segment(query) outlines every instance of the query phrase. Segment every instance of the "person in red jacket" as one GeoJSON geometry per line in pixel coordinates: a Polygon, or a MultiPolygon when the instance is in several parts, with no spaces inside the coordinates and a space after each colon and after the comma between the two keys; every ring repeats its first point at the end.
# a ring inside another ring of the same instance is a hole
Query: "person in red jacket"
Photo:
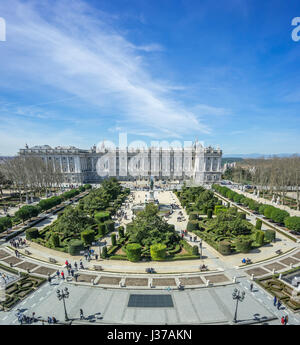
{"type": "Polygon", "coordinates": [[[62,279],[64,279],[64,272],[62,270],[61,275],[62,279]]]}
{"type": "Polygon", "coordinates": [[[283,315],[281,319],[281,324],[284,325],[285,325],[285,319],[283,315]]]}

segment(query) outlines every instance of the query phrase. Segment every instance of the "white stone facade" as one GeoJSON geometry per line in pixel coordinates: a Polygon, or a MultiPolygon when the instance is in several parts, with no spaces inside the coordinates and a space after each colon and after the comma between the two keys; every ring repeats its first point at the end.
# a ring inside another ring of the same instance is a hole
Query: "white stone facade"
{"type": "Polygon", "coordinates": [[[79,149],[75,147],[59,147],[51,148],[49,145],[29,147],[20,150],[19,154],[23,156],[36,156],[40,157],[48,163],[56,165],[64,175],[64,183],[99,183],[104,178],[108,176],[113,176],[121,180],[148,180],[151,176],[156,180],[177,180],[181,181],[186,180],[191,180],[195,183],[200,184],[219,182],[221,178],[222,171],[221,166],[222,150],[209,147],[204,147],[200,144],[196,143],[190,147],[184,148],[159,148],[155,147],[135,149],[130,148],[122,149],[117,148],[113,149],[107,149],[104,147],[98,151],[94,145],[90,150],[79,149]]]}

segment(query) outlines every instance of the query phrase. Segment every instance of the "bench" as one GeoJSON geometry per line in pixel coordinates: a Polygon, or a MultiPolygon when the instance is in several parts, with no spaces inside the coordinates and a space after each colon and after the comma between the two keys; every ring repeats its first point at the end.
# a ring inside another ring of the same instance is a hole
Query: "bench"
{"type": "Polygon", "coordinates": [[[104,270],[103,269],[102,266],[98,265],[95,265],[93,266],[95,270],[100,271],[104,270]]]}
{"type": "Polygon", "coordinates": [[[49,257],[49,262],[54,263],[58,262],[57,261],[56,259],[49,257]]]}

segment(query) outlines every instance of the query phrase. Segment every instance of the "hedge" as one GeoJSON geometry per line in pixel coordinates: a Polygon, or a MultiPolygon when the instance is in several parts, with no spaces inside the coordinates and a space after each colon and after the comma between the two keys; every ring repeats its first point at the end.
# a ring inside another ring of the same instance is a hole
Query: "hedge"
{"type": "Polygon", "coordinates": [[[243,253],[247,253],[251,250],[252,240],[248,239],[250,240],[242,239],[238,238],[235,242],[236,246],[236,250],[243,253]]]}
{"type": "Polygon", "coordinates": [[[84,245],[83,241],[74,239],[76,240],[74,240],[69,242],[68,247],[68,253],[71,255],[78,255],[80,251],[84,250],[84,245]]]}
{"type": "Polygon", "coordinates": [[[116,244],[116,235],[114,232],[111,236],[111,240],[112,246],[115,246],[116,244]]]}
{"type": "Polygon", "coordinates": [[[262,220],[257,218],[256,220],[256,224],[255,227],[257,230],[261,230],[262,226],[262,220]]]}
{"type": "Polygon", "coordinates": [[[11,217],[7,217],[7,216],[5,217],[1,217],[0,220],[0,232],[2,232],[6,230],[11,227],[12,227],[12,222],[11,217]]]}
{"type": "Polygon", "coordinates": [[[298,231],[300,232],[300,217],[294,216],[287,217],[284,219],[284,223],[287,228],[291,230],[298,231]]]}
{"type": "Polygon", "coordinates": [[[128,243],[126,247],[126,254],[129,261],[135,262],[139,261],[141,257],[141,253],[142,247],[140,244],[136,243],[128,243]]]}
{"type": "Polygon", "coordinates": [[[99,223],[98,226],[98,234],[102,237],[104,237],[106,233],[106,225],[103,223],[99,223]]]}
{"type": "Polygon", "coordinates": [[[194,230],[198,230],[199,228],[199,222],[196,220],[192,220],[188,222],[187,227],[187,231],[193,232],[194,230]]]}
{"type": "Polygon", "coordinates": [[[276,236],[276,231],[272,230],[265,230],[264,232],[265,236],[264,236],[266,241],[270,241],[270,242],[274,240],[275,240],[276,236]]]}
{"type": "Polygon", "coordinates": [[[227,255],[231,254],[231,243],[228,241],[223,240],[218,243],[218,251],[223,255],[227,255]]]}
{"type": "Polygon", "coordinates": [[[264,241],[265,232],[260,230],[258,230],[255,235],[255,241],[258,245],[262,246],[260,245],[263,245],[264,241]]]}
{"type": "Polygon", "coordinates": [[[165,244],[159,243],[158,244],[154,244],[150,246],[150,252],[152,260],[161,260],[165,259],[166,255],[166,251],[167,247],[165,244]]]}
{"type": "Polygon", "coordinates": [[[87,229],[85,230],[80,233],[81,235],[81,239],[84,243],[89,245],[93,243],[91,242],[94,242],[95,238],[95,234],[94,230],[90,229],[87,229]]]}
{"type": "Polygon", "coordinates": [[[55,233],[51,235],[51,241],[54,247],[59,247],[60,245],[60,239],[58,234],[55,233]]]}
{"type": "Polygon", "coordinates": [[[121,225],[118,229],[119,236],[120,238],[124,238],[124,227],[122,226],[121,225]]]}
{"type": "Polygon", "coordinates": [[[94,217],[97,222],[102,223],[110,219],[110,212],[106,211],[101,211],[103,212],[99,212],[95,213],[94,217]]]}
{"type": "Polygon", "coordinates": [[[108,255],[107,251],[107,247],[105,246],[104,246],[101,252],[101,258],[105,259],[105,257],[106,259],[108,255]]]}
{"type": "Polygon", "coordinates": [[[212,218],[213,210],[212,209],[208,209],[207,212],[207,218],[210,219],[212,218]]]}
{"type": "Polygon", "coordinates": [[[106,233],[108,233],[115,230],[114,223],[112,220],[108,220],[104,222],[106,229],[106,233]]]}
{"type": "Polygon", "coordinates": [[[28,228],[30,229],[26,230],[25,235],[26,233],[26,239],[29,240],[35,239],[39,237],[40,236],[39,232],[37,228],[28,228]]]}

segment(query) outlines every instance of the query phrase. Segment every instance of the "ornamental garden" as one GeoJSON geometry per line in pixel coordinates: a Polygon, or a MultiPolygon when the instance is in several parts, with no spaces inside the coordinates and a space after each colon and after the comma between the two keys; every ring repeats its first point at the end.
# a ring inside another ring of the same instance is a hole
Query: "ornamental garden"
{"type": "Polygon", "coordinates": [[[275,231],[271,230],[261,231],[261,222],[257,222],[256,227],[246,220],[246,214],[242,212],[238,212],[237,208],[233,207],[226,207],[222,205],[222,201],[215,197],[213,192],[202,187],[191,187],[189,188],[183,187],[181,191],[175,191],[181,203],[186,209],[189,216],[189,221],[187,226],[187,230],[195,234],[217,250],[223,255],[227,255],[237,253],[247,253],[256,248],[260,247],[269,243],[275,239],[275,231]]]}

